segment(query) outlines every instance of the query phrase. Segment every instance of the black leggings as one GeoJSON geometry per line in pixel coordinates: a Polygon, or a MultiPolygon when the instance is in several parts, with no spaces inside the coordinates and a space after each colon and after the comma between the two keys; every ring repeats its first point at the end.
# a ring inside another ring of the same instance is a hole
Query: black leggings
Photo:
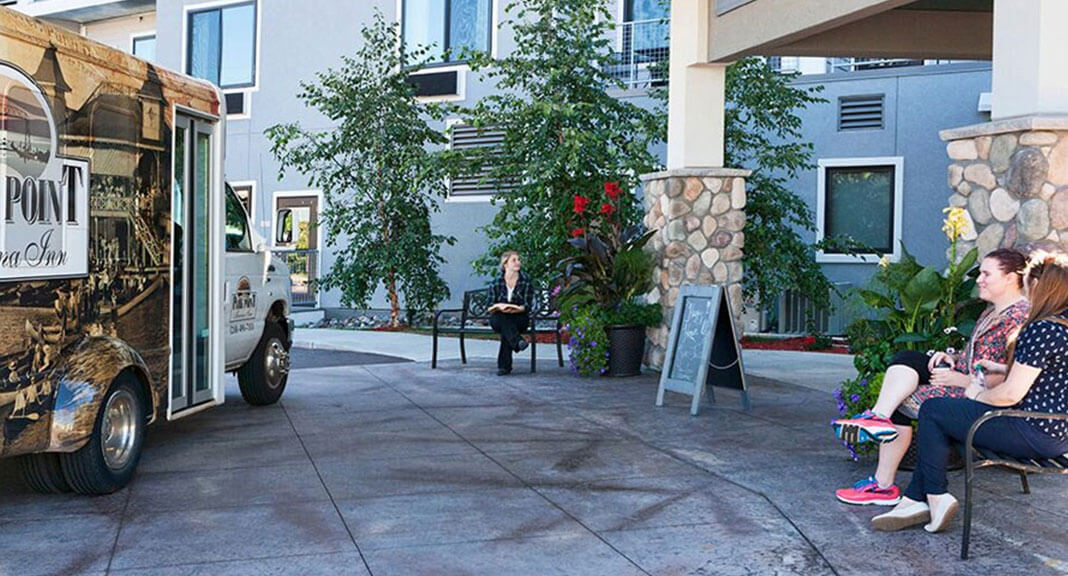
{"type": "MultiPolygon", "coordinates": [[[[896,353],[891,361],[890,366],[897,365],[901,365],[913,369],[919,376],[918,386],[930,385],[931,373],[928,367],[929,357],[924,353],[912,350],[904,350],[896,353]]],[[[900,412],[899,410],[895,410],[890,416],[890,420],[895,424],[901,426],[911,426],[913,420],[900,412]]]]}
{"type": "Polygon", "coordinates": [[[521,333],[527,329],[530,321],[527,313],[515,314],[493,313],[490,317],[490,324],[493,330],[501,335],[497,361],[498,369],[511,370],[512,366],[512,354],[517,348],[521,333]]]}

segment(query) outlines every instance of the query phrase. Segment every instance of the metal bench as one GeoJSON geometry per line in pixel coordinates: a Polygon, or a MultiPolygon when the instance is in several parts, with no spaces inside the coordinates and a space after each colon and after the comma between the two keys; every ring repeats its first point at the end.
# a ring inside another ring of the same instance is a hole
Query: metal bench
{"type": "MultiPolygon", "coordinates": [[[[461,361],[466,364],[465,336],[469,334],[495,334],[489,324],[490,314],[487,309],[493,304],[489,287],[464,292],[463,307],[459,309],[441,309],[434,314],[433,333],[432,368],[436,368],[438,353],[438,334],[459,334],[461,361]],[[446,317],[459,315],[457,325],[447,325],[443,321],[446,317]]],[[[531,325],[524,333],[535,335],[530,339],[531,373],[536,372],[536,333],[554,333],[559,366],[564,367],[559,315],[552,305],[551,296],[547,290],[536,289],[533,306],[530,311],[531,325]]]]}
{"type": "Polygon", "coordinates": [[[1020,476],[1023,494],[1031,494],[1027,474],[1057,474],[1068,475],[1068,454],[1046,459],[1025,459],[997,453],[990,450],[974,447],[973,440],[977,429],[984,423],[992,419],[1001,417],[1046,419],[1051,420],[1068,420],[1068,414],[1039,413],[1017,410],[1006,409],[988,411],[973,424],[969,430],[965,445],[965,489],[963,531],[961,554],[962,561],[967,559],[970,539],[973,497],[974,472],[981,468],[995,466],[1017,471],[1020,476]]]}

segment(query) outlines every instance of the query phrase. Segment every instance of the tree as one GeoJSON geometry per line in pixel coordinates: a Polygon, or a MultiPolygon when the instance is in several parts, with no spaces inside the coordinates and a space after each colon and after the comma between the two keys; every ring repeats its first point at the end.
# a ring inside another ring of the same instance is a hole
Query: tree
{"type": "Polygon", "coordinates": [[[321,214],[329,245],[338,247],[333,268],[318,281],[322,289],[340,288],[344,305],[364,307],[380,285],[385,287],[389,300],[391,326],[400,325],[401,296],[408,309],[427,313],[450,294],[440,275],[440,247],[456,240],[431,232],[430,215],[438,210],[438,200],[444,196],[448,159],[438,148],[447,141],[441,132],[430,127],[429,120],[440,119],[441,110],[418,102],[407,76],[425,62],[426,48],[407,54],[397,27],[376,11],[374,21],[362,30],[364,42],[354,57],[343,57],[341,67],[317,73],[315,83],[301,83],[300,99],[330,120],[334,127],[320,131],[307,130],[296,123],[274,125],[266,131],[274,154],[280,163],[280,179],[287,169],[296,169],[324,192],[325,208],[321,214]]]}
{"type": "MultiPolygon", "coordinates": [[[[567,242],[574,234],[573,203],[576,195],[591,199],[593,207],[602,206],[605,182],[619,182],[627,191],[636,189],[639,175],[656,169],[657,161],[649,146],[663,137],[663,123],[657,114],[608,94],[605,88],[622,85],[611,72],[616,63],[610,36],[613,21],[602,0],[526,0],[508,5],[509,19],[501,25],[513,28],[516,49],[503,59],[493,59],[485,54],[468,55],[473,69],[496,81],[497,91],[464,112],[467,122],[475,126],[504,131],[504,141],[500,148],[474,151],[470,174],[483,170],[505,190],[493,199],[500,208],[492,222],[483,229],[488,239],[488,251],[475,265],[483,273],[494,268],[497,254],[510,249],[521,252],[525,269],[542,282],[555,275],[557,263],[573,251],[567,242]]],[[[629,193],[619,205],[624,222],[632,224],[639,222],[641,207],[629,193]]]]}

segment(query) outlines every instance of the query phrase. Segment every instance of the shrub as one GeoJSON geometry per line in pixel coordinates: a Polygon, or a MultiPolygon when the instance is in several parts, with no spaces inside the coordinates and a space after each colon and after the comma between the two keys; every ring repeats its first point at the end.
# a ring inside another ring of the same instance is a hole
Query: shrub
{"type": "Polygon", "coordinates": [[[569,367],[572,372],[584,376],[595,376],[604,374],[607,369],[608,351],[608,340],[605,331],[606,322],[603,313],[595,307],[586,306],[581,308],[575,307],[569,313],[565,314],[566,323],[564,329],[571,335],[568,342],[569,350],[569,367]]]}

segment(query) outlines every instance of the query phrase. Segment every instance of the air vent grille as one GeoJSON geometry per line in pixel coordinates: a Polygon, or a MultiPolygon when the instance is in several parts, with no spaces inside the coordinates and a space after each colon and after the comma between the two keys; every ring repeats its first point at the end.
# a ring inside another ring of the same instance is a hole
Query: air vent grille
{"type": "MultiPolygon", "coordinates": [[[[490,148],[499,150],[503,144],[506,134],[501,130],[485,129],[459,124],[455,124],[451,130],[451,148],[455,150],[467,150],[481,148],[490,148]]],[[[453,178],[450,183],[450,195],[455,196],[486,195],[505,191],[511,187],[491,179],[492,166],[485,166],[476,174],[453,178]]]]}
{"type": "Polygon", "coordinates": [[[842,131],[849,130],[884,129],[884,95],[878,95],[852,96],[839,99],[838,129],[842,131]]]}

